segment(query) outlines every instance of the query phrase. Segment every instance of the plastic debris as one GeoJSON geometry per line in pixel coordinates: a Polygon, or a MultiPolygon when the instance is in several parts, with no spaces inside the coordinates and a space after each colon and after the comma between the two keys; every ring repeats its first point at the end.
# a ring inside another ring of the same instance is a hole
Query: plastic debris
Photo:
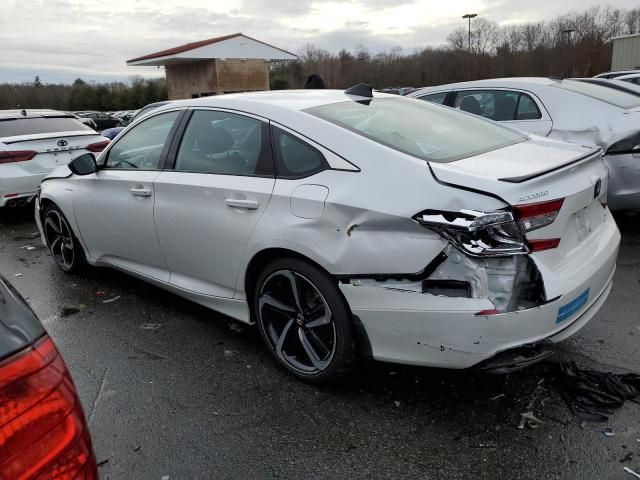
{"type": "Polygon", "coordinates": [[[145,330],[155,330],[159,329],[162,325],[163,324],[157,323],[142,323],[139,328],[145,330]]]}
{"type": "Polygon", "coordinates": [[[17,277],[21,277],[24,275],[21,273],[17,273],[13,276],[17,277]]]}
{"type": "Polygon", "coordinates": [[[101,290],[97,290],[95,294],[97,295],[95,296],[104,296],[105,294],[105,292],[101,290]]]}
{"type": "Polygon", "coordinates": [[[400,401],[394,401],[394,404],[396,407],[400,407],[400,403],[401,405],[400,401]]]}
{"type": "Polygon", "coordinates": [[[532,411],[529,411],[521,414],[521,421],[518,427],[520,429],[524,429],[526,425],[529,428],[534,429],[545,423],[534,415],[532,411]]]}
{"type": "Polygon", "coordinates": [[[615,436],[615,432],[611,428],[607,427],[603,429],[603,434],[606,436],[611,437],[615,436]]]}
{"type": "Polygon", "coordinates": [[[597,421],[606,421],[613,410],[619,408],[628,400],[636,400],[640,395],[640,375],[632,373],[622,374],[617,374],[610,372],[601,372],[579,368],[575,363],[557,364],[556,381],[556,386],[573,412],[578,415],[581,419],[597,421]]]}
{"type": "Polygon", "coordinates": [[[640,479],[640,474],[639,474],[627,467],[624,467],[624,471],[634,476],[639,479],[640,479]]]}
{"type": "Polygon", "coordinates": [[[119,295],[114,297],[113,297],[109,299],[103,300],[102,303],[104,304],[113,302],[117,301],[120,297],[119,295]]]}
{"type": "Polygon", "coordinates": [[[24,247],[20,247],[23,249],[29,251],[35,250],[37,248],[33,246],[22,246],[24,247]]]}

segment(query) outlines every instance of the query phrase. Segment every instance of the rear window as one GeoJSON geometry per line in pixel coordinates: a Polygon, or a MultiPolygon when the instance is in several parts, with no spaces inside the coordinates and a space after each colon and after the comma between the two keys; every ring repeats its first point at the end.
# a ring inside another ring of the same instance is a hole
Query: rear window
{"type": "Polygon", "coordinates": [[[83,124],[72,117],[37,117],[35,118],[0,119],[0,137],[4,137],[48,133],[91,130],[91,128],[83,124]]]}
{"type": "Polygon", "coordinates": [[[528,139],[521,134],[492,122],[430,103],[403,98],[380,98],[367,101],[350,101],[323,105],[306,109],[306,112],[352,131],[381,144],[424,160],[443,163],[450,162],[507,146],[528,139]]]}
{"type": "Polygon", "coordinates": [[[577,81],[569,81],[565,80],[560,83],[554,84],[553,87],[559,88],[585,95],[590,97],[624,109],[634,108],[640,106],[640,98],[635,95],[600,85],[577,81]]]}

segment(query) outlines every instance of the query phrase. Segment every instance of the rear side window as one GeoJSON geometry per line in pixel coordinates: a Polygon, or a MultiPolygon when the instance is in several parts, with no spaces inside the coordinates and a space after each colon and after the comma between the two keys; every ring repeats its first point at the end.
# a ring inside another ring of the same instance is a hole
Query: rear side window
{"type": "Polygon", "coordinates": [[[295,136],[288,133],[277,127],[272,128],[273,135],[277,174],[279,178],[302,178],[312,175],[328,168],[328,164],[322,153],[312,146],[295,136]]]}
{"type": "Polygon", "coordinates": [[[263,140],[268,133],[268,127],[266,123],[256,119],[242,115],[221,111],[199,110],[193,114],[183,136],[176,158],[175,171],[197,172],[230,175],[272,175],[273,167],[268,142],[263,140]]]}
{"type": "Polygon", "coordinates": [[[542,116],[534,101],[529,95],[515,91],[497,90],[475,90],[458,92],[454,102],[454,107],[467,112],[482,116],[495,121],[502,121],[525,120],[540,119],[542,116]]]}
{"type": "Polygon", "coordinates": [[[436,93],[427,95],[419,96],[418,98],[422,100],[427,101],[438,104],[444,104],[444,102],[447,96],[448,92],[438,92],[440,93],[436,93]]]}
{"type": "Polygon", "coordinates": [[[92,131],[92,129],[72,117],[39,117],[35,118],[0,119],[0,137],[49,133],[77,131],[92,131]]]}

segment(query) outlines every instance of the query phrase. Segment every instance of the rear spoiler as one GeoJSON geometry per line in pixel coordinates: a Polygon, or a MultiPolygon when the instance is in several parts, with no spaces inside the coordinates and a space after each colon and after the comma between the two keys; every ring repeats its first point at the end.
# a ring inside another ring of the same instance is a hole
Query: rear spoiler
{"type": "MultiPolygon", "coordinates": [[[[11,137],[2,141],[5,145],[9,145],[18,143],[35,141],[40,140],[45,140],[51,138],[67,138],[87,136],[94,135],[101,135],[97,132],[90,130],[92,131],[80,132],[51,132],[45,136],[38,137],[34,138],[20,138],[13,140],[10,139],[11,137]]],[[[26,135],[13,137],[14,138],[26,136],[26,135]]],[[[37,135],[45,135],[43,134],[34,134],[37,135]]]]}
{"type": "Polygon", "coordinates": [[[500,178],[497,180],[512,183],[522,183],[541,176],[578,164],[591,159],[594,157],[602,154],[602,149],[598,147],[597,151],[593,151],[583,156],[563,164],[558,165],[550,169],[542,170],[521,176],[500,178]]]}

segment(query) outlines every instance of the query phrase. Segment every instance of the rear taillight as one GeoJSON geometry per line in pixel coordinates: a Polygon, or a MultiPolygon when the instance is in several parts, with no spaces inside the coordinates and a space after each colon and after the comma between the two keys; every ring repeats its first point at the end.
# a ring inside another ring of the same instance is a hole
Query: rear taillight
{"type": "Polygon", "coordinates": [[[553,201],[521,205],[514,206],[517,219],[525,232],[529,232],[549,225],[554,222],[563,204],[564,199],[551,200],[553,201]]]}
{"type": "Polygon", "coordinates": [[[64,362],[50,338],[45,336],[34,345],[0,362],[0,479],[97,479],[97,470],[88,430],[74,385],[64,362]]]}
{"type": "Polygon", "coordinates": [[[26,161],[33,159],[37,155],[36,151],[21,150],[23,151],[0,151],[0,164],[19,162],[26,161]]]}
{"type": "Polygon", "coordinates": [[[87,150],[91,152],[96,153],[100,152],[109,144],[109,140],[105,140],[105,141],[98,142],[90,144],[86,147],[87,150]]]}

